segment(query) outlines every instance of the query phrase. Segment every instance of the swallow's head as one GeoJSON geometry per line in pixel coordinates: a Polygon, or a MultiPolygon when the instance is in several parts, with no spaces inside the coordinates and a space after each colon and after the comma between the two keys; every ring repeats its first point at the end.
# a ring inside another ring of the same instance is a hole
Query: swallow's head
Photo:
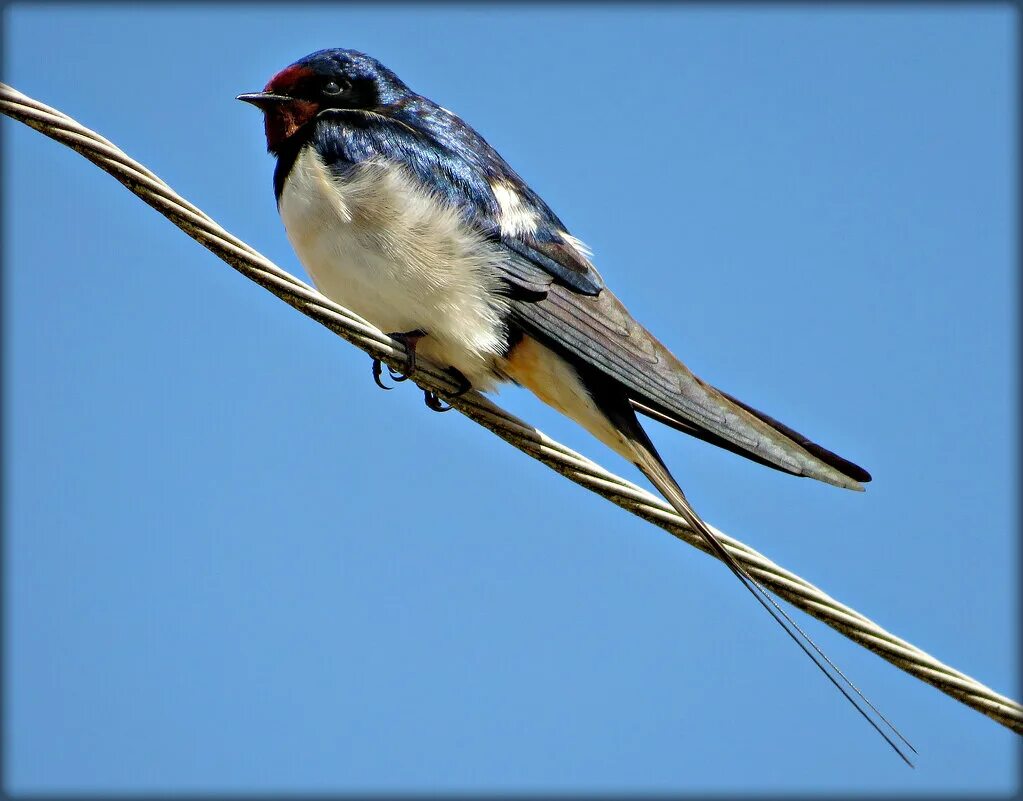
{"type": "Polygon", "coordinates": [[[285,143],[301,131],[322,111],[330,109],[354,109],[380,111],[411,93],[395,74],[371,57],[357,51],[342,49],[327,49],[308,55],[274,75],[261,92],[238,95],[237,99],[251,103],[263,111],[268,151],[276,154],[285,143]]]}

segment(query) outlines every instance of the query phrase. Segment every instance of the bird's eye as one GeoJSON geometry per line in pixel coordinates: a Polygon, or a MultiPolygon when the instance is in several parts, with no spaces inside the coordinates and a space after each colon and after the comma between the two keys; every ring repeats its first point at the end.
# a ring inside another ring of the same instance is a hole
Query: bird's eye
{"type": "Polygon", "coordinates": [[[342,91],[342,86],[336,81],[331,80],[325,83],[322,88],[323,95],[339,95],[342,91]]]}

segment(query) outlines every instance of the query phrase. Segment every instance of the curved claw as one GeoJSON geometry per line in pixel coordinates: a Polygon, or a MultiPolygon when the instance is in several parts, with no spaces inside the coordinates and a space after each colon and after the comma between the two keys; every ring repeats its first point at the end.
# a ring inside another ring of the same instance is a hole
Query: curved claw
{"type": "Polygon", "coordinates": [[[394,387],[390,387],[384,384],[381,379],[382,375],[382,362],[378,359],[373,359],[372,366],[372,375],[374,381],[378,387],[386,391],[390,391],[394,387]]]}
{"type": "MultiPolygon", "coordinates": [[[[463,395],[467,392],[472,389],[471,383],[461,372],[454,368],[448,368],[447,371],[454,379],[458,385],[457,389],[446,396],[450,399],[454,399],[463,395]]],[[[436,412],[445,412],[449,411],[453,408],[450,404],[445,406],[437,394],[428,390],[424,390],[424,400],[427,407],[436,412]]]]}
{"type": "Polygon", "coordinates": [[[411,372],[402,373],[388,366],[388,371],[392,380],[400,383],[408,380],[411,376],[411,372]]]}
{"type": "Polygon", "coordinates": [[[424,399],[425,405],[433,411],[441,413],[449,411],[454,407],[449,405],[445,406],[438,395],[428,390],[424,390],[424,399]]]}

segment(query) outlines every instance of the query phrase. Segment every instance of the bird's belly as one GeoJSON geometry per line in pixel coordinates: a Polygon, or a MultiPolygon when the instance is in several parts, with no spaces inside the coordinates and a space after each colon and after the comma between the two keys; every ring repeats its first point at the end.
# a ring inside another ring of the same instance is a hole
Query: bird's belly
{"type": "Polygon", "coordinates": [[[293,248],[320,291],[355,312],[386,332],[424,331],[428,335],[420,343],[419,352],[441,365],[456,367],[476,388],[490,389],[495,377],[494,366],[506,349],[506,303],[501,293],[497,267],[501,251],[465,226],[457,213],[415,186],[399,168],[377,163],[357,165],[340,177],[329,170],[310,146],[301,152],[284,185],[278,206],[293,248]]]}

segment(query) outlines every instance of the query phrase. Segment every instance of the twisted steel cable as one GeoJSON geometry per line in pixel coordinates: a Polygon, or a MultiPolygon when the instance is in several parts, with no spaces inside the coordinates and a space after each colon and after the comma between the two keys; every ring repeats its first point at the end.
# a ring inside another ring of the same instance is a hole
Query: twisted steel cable
{"type": "MultiPolygon", "coordinates": [[[[405,346],[269,261],[249,245],[230,234],[198,208],[174,192],[166,183],[103,137],[60,112],[0,83],[0,112],[73,149],[112,176],[222,260],[293,307],[377,359],[400,371],[405,363],[405,346]]],[[[901,669],[1016,732],[1023,735],[1023,706],[887,631],[797,575],[777,565],[759,552],[712,527],[731,555],[766,588],[901,669]]],[[[550,438],[473,391],[457,397],[450,397],[458,388],[447,373],[419,357],[413,380],[423,389],[442,395],[454,408],[530,456],[591,491],[709,554],[707,544],[664,501],[550,438]]]]}

